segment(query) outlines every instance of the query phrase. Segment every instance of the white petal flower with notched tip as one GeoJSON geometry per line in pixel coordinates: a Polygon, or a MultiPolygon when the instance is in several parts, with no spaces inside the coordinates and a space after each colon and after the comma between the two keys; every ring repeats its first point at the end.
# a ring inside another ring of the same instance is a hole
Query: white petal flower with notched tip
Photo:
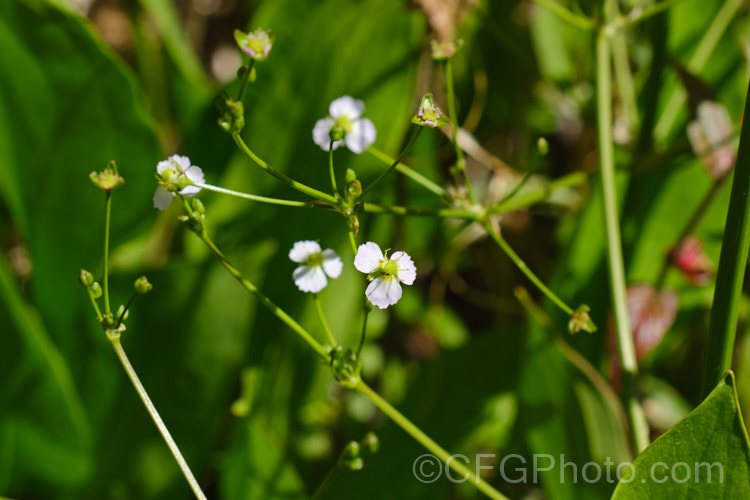
{"type": "Polygon", "coordinates": [[[366,290],[366,296],[372,304],[382,309],[386,308],[397,303],[402,295],[401,284],[412,285],[416,277],[416,268],[410,256],[402,251],[395,252],[389,257],[383,253],[378,245],[373,242],[368,242],[359,246],[354,262],[355,269],[368,275],[369,284],[366,290]]]}
{"type": "Polygon", "coordinates": [[[314,142],[324,150],[329,152],[331,129],[336,126],[340,127],[344,134],[343,139],[333,142],[333,149],[337,148],[344,142],[347,148],[359,155],[375,142],[376,130],[374,125],[368,118],[361,118],[364,108],[364,103],[349,96],[343,96],[333,101],[329,107],[329,117],[324,118],[317,121],[312,132],[314,142]]]}
{"type": "Polygon", "coordinates": [[[193,183],[203,184],[205,182],[203,173],[200,167],[192,165],[189,158],[185,156],[175,155],[171,155],[167,160],[161,161],[157,164],[157,177],[159,184],[154,196],[154,206],[161,210],[166,210],[177,193],[184,196],[194,196],[200,192],[201,188],[192,184],[193,183]]]}
{"type": "Polygon", "coordinates": [[[317,293],[324,289],[327,284],[327,278],[335,279],[340,276],[343,268],[343,263],[334,250],[328,249],[322,251],[320,246],[316,241],[306,240],[296,242],[289,253],[289,258],[293,261],[302,264],[294,270],[293,275],[294,282],[301,291],[306,292],[317,293]]]}

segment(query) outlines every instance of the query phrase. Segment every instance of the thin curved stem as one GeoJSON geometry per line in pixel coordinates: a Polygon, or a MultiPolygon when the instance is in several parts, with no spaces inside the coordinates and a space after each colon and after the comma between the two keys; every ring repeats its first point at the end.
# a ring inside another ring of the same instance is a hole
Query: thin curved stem
{"type": "Polygon", "coordinates": [[[553,0],[533,0],[534,2],[546,8],[573,26],[586,30],[592,30],[595,26],[593,21],[585,17],[568,10],[567,8],[553,0]]]}
{"type": "Polygon", "coordinates": [[[604,33],[600,33],[597,39],[596,51],[597,69],[597,120],[600,172],[603,191],[603,199],[607,240],[609,277],[615,327],[623,381],[623,395],[628,413],[635,449],[638,454],[650,443],[647,422],[638,398],[636,382],[638,369],[627,307],[625,278],[617,206],[615,179],[614,150],[612,140],[612,111],[610,47],[608,39],[604,33]]]}
{"type": "Polygon", "coordinates": [[[496,232],[491,223],[487,222],[484,226],[491,237],[513,262],[520,271],[546,296],[557,306],[568,315],[572,315],[575,311],[564,302],[535,275],[521,258],[497,231],[496,232]]]}
{"type": "Polygon", "coordinates": [[[111,313],[108,287],[109,263],[109,250],[110,230],[111,208],[111,191],[107,190],[105,192],[106,197],[105,206],[105,221],[104,242],[103,271],[103,293],[105,314],[108,315],[111,313]]]}
{"type": "MultiPolygon", "coordinates": [[[[396,171],[408,177],[412,180],[438,196],[443,197],[445,196],[445,189],[439,185],[428,179],[418,172],[410,167],[398,161],[396,168],[396,171]]],[[[396,163],[396,160],[385,153],[371,146],[367,151],[376,158],[387,164],[391,164],[396,163]]]]}
{"type": "Polygon", "coordinates": [[[317,293],[313,293],[312,297],[316,307],[317,312],[325,333],[327,338],[329,342],[332,347],[336,347],[338,344],[334,337],[326,319],[322,306],[320,299],[317,293]]]}
{"type": "Polygon", "coordinates": [[[407,216],[417,216],[447,218],[453,218],[475,220],[480,220],[484,214],[479,210],[466,210],[446,208],[439,209],[423,208],[417,208],[398,206],[382,205],[370,203],[363,203],[363,210],[368,213],[380,213],[407,216]]]}
{"type": "Polygon", "coordinates": [[[349,240],[351,244],[353,251],[355,257],[358,251],[358,247],[356,241],[356,237],[353,229],[349,229],[348,233],[349,235],[349,240]]]}
{"type": "Polygon", "coordinates": [[[242,275],[228,260],[208,236],[204,233],[202,234],[196,233],[201,239],[218,258],[224,266],[235,278],[238,282],[250,292],[273,314],[279,319],[290,327],[304,341],[327,363],[329,359],[329,355],[313,336],[282,309],[275,304],[267,297],[253,284],[242,275]]]}
{"type": "Polygon", "coordinates": [[[338,190],[335,175],[333,160],[333,152],[334,150],[333,145],[334,141],[331,138],[329,145],[329,170],[330,178],[334,196],[338,196],[338,190]]]}
{"type": "Polygon", "coordinates": [[[241,101],[245,93],[254,66],[255,60],[251,59],[249,63],[246,66],[247,70],[243,75],[240,84],[240,88],[238,94],[237,101],[241,101]]]}
{"type": "Polygon", "coordinates": [[[389,168],[383,172],[371,183],[364,189],[360,196],[361,197],[365,196],[371,189],[392,172],[396,168],[404,157],[406,155],[424,127],[418,125],[404,148],[395,161],[391,164],[389,168]]]}
{"type": "Polygon", "coordinates": [[[443,448],[427,435],[394,407],[360,379],[354,389],[368,399],[385,414],[418,442],[455,472],[473,485],[488,497],[495,500],[509,500],[489,484],[473,473],[463,464],[457,460],[458,456],[452,455],[443,448]]]}
{"type": "Polygon", "coordinates": [[[456,110],[451,59],[449,58],[444,60],[444,67],[447,91],[447,97],[451,121],[452,133],[452,140],[457,160],[456,162],[455,177],[456,186],[459,186],[460,179],[462,179],[467,191],[470,203],[475,204],[476,200],[472,184],[465,172],[466,163],[463,151],[458,142],[458,118],[456,110]]]}
{"type": "Polygon", "coordinates": [[[201,489],[179,449],[164,423],[131,364],[124,350],[121,345],[119,337],[111,338],[111,343],[122,365],[146,408],[164,439],[197,499],[202,500],[206,500],[206,496],[201,489]]]}
{"type": "Polygon", "coordinates": [[[272,167],[255,154],[244,141],[239,133],[234,133],[232,137],[239,148],[258,165],[264,170],[294,189],[314,198],[322,200],[335,205],[339,202],[335,197],[314,188],[306,185],[295,180],[278,171],[272,167]]]}
{"type": "Polygon", "coordinates": [[[366,337],[366,332],[369,313],[370,312],[367,307],[364,311],[362,327],[361,332],[360,339],[356,353],[356,358],[359,362],[362,349],[364,345],[366,337]]]}
{"type": "Polygon", "coordinates": [[[240,198],[269,204],[296,207],[319,208],[330,208],[325,205],[317,205],[313,203],[293,200],[289,200],[273,198],[255,195],[236,191],[208,184],[200,183],[193,183],[196,187],[240,198]]]}

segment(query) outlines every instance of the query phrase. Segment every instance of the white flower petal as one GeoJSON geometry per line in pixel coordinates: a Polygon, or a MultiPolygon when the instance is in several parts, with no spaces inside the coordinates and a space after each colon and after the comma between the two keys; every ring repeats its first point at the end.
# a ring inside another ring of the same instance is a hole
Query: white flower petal
{"type": "Polygon", "coordinates": [[[362,114],[364,110],[364,103],[361,101],[348,96],[343,96],[332,101],[329,107],[329,116],[335,120],[337,120],[342,117],[346,117],[351,121],[357,120],[362,114]]]}
{"type": "Polygon", "coordinates": [[[416,277],[416,267],[413,261],[409,255],[402,251],[392,253],[391,260],[396,261],[399,269],[396,276],[404,285],[412,285],[416,277]]]}
{"type": "Polygon", "coordinates": [[[376,137],[376,130],[374,125],[369,119],[363,118],[353,123],[352,128],[345,136],[346,147],[355,153],[360,154],[369,148],[375,141],[376,137]]]}
{"type": "Polygon", "coordinates": [[[328,277],[335,279],[341,275],[343,267],[343,262],[333,249],[326,249],[323,253],[324,260],[322,264],[323,269],[328,277]]]}
{"type": "Polygon", "coordinates": [[[383,254],[379,246],[373,242],[367,242],[367,243],[360,245],[354,260],[354,265],[357,270],[366,274],[376,271],[378,268],[379,261],[384,258],[383,254]]]}
{"type": "Polygon", "coordinates": [[[293,273],[294,282],[301,291],[306,292],[317,293],[324,289],[327,284],[327,278],[321,266],[310,266],[304,265],[296,268],[293,273]]]}
{"type": "Polygon", "coordinates": [[[170,205],[173,199],[173,194],[165,189],[161,186],[158,186],[154,195],[154,207],[160,210],[166,210],[170,205]]]}
{"type": "Polygon", "coordinates": [[[185,156],[177,155],[172,155],[167,159],[171,162],[177,163],[182,171],[187,171],[191,166],[191,162],[189,158],[185,156]]]}
{"type": "MultiPolygon", "coordinates": [[[[330,141],[330,130],[335,125],[335,121],[330,118],[324,118],[317,121],[313,129],[312,134],[314,142],[325,151],[329,151],[330,141]]],[[[342,141],[340,140],[333,143],[333,149],[335,150],[341,145],[342,141]]]]}
{"type": "Polygon", "coordinates": [[[312,254],[321,252],[321,247],[316,241],[308,240],[296,241],[289,253],[289,257],[293,262],[301,263],[307,260],[312,254]]]}
{"type": "MultiPolygon", "coordinates": [[[[191,182],[203,184],[205,182],[204,175],[200,167],[195,166],[191,166],[185,171],[185,175],[191,182]]],[[[182,195],[187,196],[193,196],[197,194],[201,191],[200,187],[191,185],[184,188],[178,192],[182,195]]]]}
{"type": "Polygon", "coordinates": [[[387,279],[381,278],[377,278],[369,284],[366,290],[366,295],[372,304],[382,309],[386,308],[397,303],[402,295],[402,289],[397,279],[393,278],[387,279]]]}

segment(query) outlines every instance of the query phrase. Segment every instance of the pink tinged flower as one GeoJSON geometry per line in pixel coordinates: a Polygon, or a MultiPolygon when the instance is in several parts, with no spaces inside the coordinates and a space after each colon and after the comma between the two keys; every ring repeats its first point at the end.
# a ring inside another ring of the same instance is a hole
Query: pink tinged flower
{"type": "Polygon", "coordinates": [[[364,103],[349,96],[344,96],[334,100],[329,107],[329,116],[317,121],[312,132],[314,142],[324,150],[328,152],[331,145],[331,130],[338,125],[343,132],[343,139],[334,141],[333,146],[334,150],[344,143],[348,149],[357,154],[361,154],[374,143],[377,133],[374,125],[369,119],[361,117],[364,110],[364,103]]]}
{"type": "Polygon", "coordinates": [[[701,157],[702,161],[709,172],[714,178],[720,178],[727,174],[735,164],[736,156],[734,148],[730,141],[732,130],[732,122],[726,108],[718,102],[704,101],[698,105],[696,119],[689,123],[687,129],[688,137],[694,152],[697,156],[701,157]]]}
{"type": "Polygon", "coordinates": [[[169,206],[177,193],[183,196],[194,196],[201,191],[202,188],[193,184],[202,184],[205,182],[204,175],[200,167],[192,165],[189,158],[185,156],[173,155],[166,160],[160,161],[157,165],[157,178],[159,183],[154,196],[154,206],[161,210],[166,210],[169,206]]]}
{"type": "Polygon", "coordinates": [[[684,275],[692,284],[700,286],[708,284],[711,280],[713,272],[713,263],[705,252],[701,242],[698,238],[692,236],[688,236],[674,249],[670,253],[670,258],[672,262],[684,275]]]}
{"type": "Polygon", "coordinates": [[[259,28],[252,32],[246,34],[239,30],[234,30],[234,37],[236,42],[240,49],[248,55],[252,59],[259,61],[265,60],[269,54],[272,48],[275,36],[273,30],[264,30],[259,28]]]}
{"type": "Polygon", "coordinates": [[[372,241],[359,246],[354,262],[356,269],[368,275],[369,284],[366,290],[366,296],[371,303],[379,308],[384,309],[397,303],[402,295],[401,284],[412,285],[416,278],[416,268],[410,256],[402,251],[395,252],[389,257],[383,253],[378,245],[372,241]]]}
{"type": "Polygon", "coordinates": [[[304,240],[295,243],[289,253],[289,257],[292,261],[302,264],[293,271],[293,278],[296,285],[302,292],[318,293],[326,287],[328,278],[335,279],[342,275],[343,263],[334,250],[328,249],[322,251],[320,246],[316,241],[304,240]]]}
{"type": "Polygon", "coordinates": [[[416,115],[410,120],[415,124],[432,128],[443,126],[449,123],[448,118],[444,116],[441,110],[435,105],[432,93],[424,94],[416,115]]]}

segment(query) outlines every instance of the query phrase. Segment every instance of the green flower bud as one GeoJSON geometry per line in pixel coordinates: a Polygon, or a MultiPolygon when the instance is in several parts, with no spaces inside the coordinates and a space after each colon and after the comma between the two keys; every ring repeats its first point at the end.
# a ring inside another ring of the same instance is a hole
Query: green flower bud
{"type": "Polygon", "coordinates": [[[331,367],[334,377],[339,383],[345,387],[353,388],[357,385],[360,379],[357,359],[355,353],[350,349],[344,350],[342,346],[338,346],[330,351],[331,361],[331,367]]]}
{"type": "Polygon", "coordinates": [[[136,293],[141,294],[145,294],[151,291],[153,287],[147,279],[146,276],[142,276],[136,280],[135,279],[134,285],[134,289],[136,293]]]}
{"type": "Polygon", "coordinates": [[[368,432],[365,436],[361,442],[361,446],[366,453],[373,454],[377,453],[379,450],[379,439],[374,432],[368,432]]]}
{"type": "Polygon", "coordinates": [[[120,317],[122,321],[126,320],[129,316],[129,310],[125,310],[125,306],[124,305],[120,305],[118,309],[115,317],[119,319],[120,317]]]}
{"type": "Polygon", "coordinates": [[[100,298],[102,295],[102,289],[99,283],[97,282],[93,282],[90,286],[89,288],[91,292],[92,296],[95,300],[100,298]]]}
{"type": "Polygon", "coordinates": [[[421,103],[416,115],[412,118],[411,122],[419,125],[433,128],[443,126],[449,123],[449,120],[445,117],[440,109],[434,104],[433,95],[429,93],[423,96],[421,103]]]}
{"type": "Polygon", "coordinates": [[[234,30],[234,38],[240,49],[248,55],[252,59],[258,61],[262,61],[266,59],[273,45],[275,35],[272,30],[264,30],[259,28],[252,32],[247,34],[239,30],[234,30]]]}
{"type": "Polygon", "coordinates": [[[105,191],[110,191],[118,187],[124,183],[124,179],[118,174],[116,163],[114,161],[110,161],[106,168],[100,172],[91,172],[89,178],[90,176],[91,181],[101,189],[105,191]]]}
{"type": "Polygon", "coordinates": [[[329,136],[331,140],[335,142],[340,140],[344,138],[345,133],[344,129],[341,125],[337,124],[331,128],[329,132],[329,136]]]}
{"type": "Polygon", "coordinates": [[[91,287],[94,282],[94,279],[92,274],[84,269],[81,269],[79,275],[79,281],[82,286],[87,287],[91,287]]]}
{"type": "Polygon", "coordinates": [[[431,42],[431,46],[432,58],[435,60],[445,60],[454,56],[460,49],[465,42],[461,39],[454,41],[439,42],[434,39],[431,42]]]}
{"type": "Polygon", "coordinates": [[[346,188],[346,195],[349,200],[352,201],[359,197],[362,193],[362,187],[360,181],[355,179],[354,181],[349,183],[346,188]]]}
{"type": "Polygon", "coordinates": [[[537,141],[537,152],[542,156],[546,156],[548,153],[549,149],[549,145],[545,137],[539,137],[537,141]]]}
{"type": "Polygon", "coordinates": [[[347,183],[351,183],[357,180],[356,172],[352,169],[347,167],[346,176],[345,178],[347,183]]]}
{"type": "Polygon", "coordinates": [[[590,307],[586,305],[581,305],[573,313],[568,324],[568,329],[571,334],[579,333],[582,330],[591,333],[597,332],[597,327],[591,319],[589,313],[590,307]]]}

